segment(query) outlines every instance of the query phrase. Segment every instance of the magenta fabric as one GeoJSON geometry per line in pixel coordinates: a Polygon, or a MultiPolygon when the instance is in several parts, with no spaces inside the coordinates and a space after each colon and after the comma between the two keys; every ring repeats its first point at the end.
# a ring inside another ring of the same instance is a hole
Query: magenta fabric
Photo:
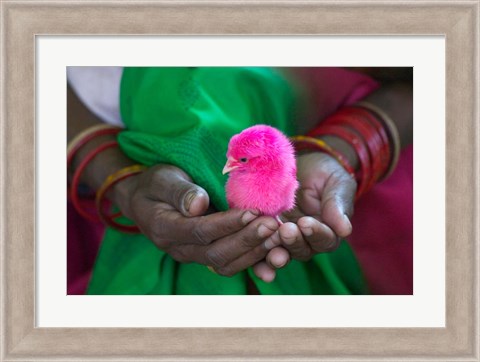
{"type": "Polygon", "coordinates": [[[356,202],[354,217],[352,218],[353,232],[348,239],[362,267],[372,294],[393,294],[400,295],[413,294],[413,147],[410,146],[403,150],[397,167],[391,177],[377,185],[360,199],[356,202]]]}
{"type": "Polygon", "coordinates": [[[364,98],[379,87],[379,84],[370,77],[360,73],[341,68],[313,67],[308,68],[292,68],[291,72],[306,88],[310,97],[310,102],[313,106],[312,112],[315,116],[313,128],[320,120],[325,118],[343,106],[351,104],[364,98]]]}
{"type": "MultiPolygon", "coordinates": [[[[92,269],[104,231],[104,227],[102,223],[98,222],[92,222],[83,218],[75,209],[69,200],[67,204],[67,295],[75,295],[84,294],[89,281],[92,269]]],[[[93,202],[86,201],[82,204],[92,206],[93,202]]]]}
{"type": "MultiPolygon", "coordinates": [[[[355,207],[355,214],[352,219],[353,233],[348,239],[358,258],[373,294],[413,294],[413,147],[408,147],[402,152],[398,166],[389,179],[380,183],[358,201],[355,207]]],[[[321,120],[342,106],[350,104],[365,97],[380,85],[366,75],[340,68],[296,68],[295,73],[309,85],[321,120]]],[[[68,223],[67,228],[67,294],[83,294],[88,283],[93,265],[104,230],[103,225],[85,220],[77,213],[70,203],[68,203],[67,214],[68,223]]]]}

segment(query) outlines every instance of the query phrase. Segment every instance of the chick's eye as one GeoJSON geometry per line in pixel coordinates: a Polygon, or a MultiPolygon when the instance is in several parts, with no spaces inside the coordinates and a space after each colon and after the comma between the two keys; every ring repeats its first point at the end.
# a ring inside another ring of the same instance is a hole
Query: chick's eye
{"type": "Polygon", "coordinates": [[[239,161],[243,163],[246,163],[247,162],[247,158],[243,157],[245,158],[240,158],[239,161]]]}

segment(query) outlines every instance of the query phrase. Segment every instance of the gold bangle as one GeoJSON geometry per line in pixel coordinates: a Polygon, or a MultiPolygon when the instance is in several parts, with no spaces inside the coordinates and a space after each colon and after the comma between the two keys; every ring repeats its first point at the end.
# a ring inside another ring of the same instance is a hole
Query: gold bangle
{"type": "Polygon", "coordinates": [[[134,175],[142,172],[148,168],[143,165],[136,164],[134,165],[128,166],[121,169],[108,176],[96,193],[96,206],[98,214],[102,222],[105,224],[126,232],[138,232],[138,227],[129,225],[124,225],[120,224],[113,220],[112,216],[106,214],[103,208],[103,204],[104,198],[107,192],[118,182],[124,179],[134,175]]]}
{"type": "Polygon", "coordinates": [[[390,138],[392,150],[392,155],[389,167],[382,178],[383,181],[388,178],[393,172],[398,164],[401,146],[400,138],[398,130],[393,120],[387,113],[377,106],[368,102],[363,101],[359,101],[352,106],[356,106],[364,108],[376,114],[380,118],[384,125],[390,138]]]}
{"type": "Polygon", "coordinates": [[[99,124],[101,125],[96,125],[88,128],[84,130],[77,135],[68,143],[67,148],[67,154],[69,154],[72,150],[76,148],[78,144],[82,142],[82,140],[90,135],[99,131],[110,129],[115,130],[120,130],[122,129],[118,127],[105,124],[99,124]]]}
{"type": "Polygon", "coordinates": [[[97,190],[96,194],[97,204],[102,199],[106,191],[122,178],[129,175],[133,175],[141,172],[147,169],[147,167],[139,164],[129,166],[125,167],[115,172],[107,177],[99,189],[97,190]]]}
{"type": "Polygon", "coordinates": [[[303,142],[315,145],[318,150],[322,151],[337,160],[342,167],[351,175],[354,177],[355,173],[352,167],[347,159],[340,153],[335,150],[323,140],[313,137],[306,136],[300,135],[290,137],[290,140],[295,143],[296,142],[303,142]]]}

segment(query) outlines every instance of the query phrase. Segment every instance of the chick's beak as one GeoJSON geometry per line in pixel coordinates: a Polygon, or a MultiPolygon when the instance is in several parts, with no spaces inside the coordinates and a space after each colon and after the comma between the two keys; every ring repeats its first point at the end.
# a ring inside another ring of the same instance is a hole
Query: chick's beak
{"type": "Polygon", "coordinates": [[[232,157],[228,157],[227,161],[223,169],[222,174],[224,175],[229,172],[239,167],[240,165],[237,160],[236,160],[232,157]]]}

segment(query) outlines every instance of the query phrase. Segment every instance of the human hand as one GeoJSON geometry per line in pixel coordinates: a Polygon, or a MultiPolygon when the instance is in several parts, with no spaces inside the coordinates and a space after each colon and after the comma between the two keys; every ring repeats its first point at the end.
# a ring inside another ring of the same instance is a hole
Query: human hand
{"type": "Polygon", "coordinates": [[[323,153],[314,152],[301,155],[297,159],[297,177],[300,183],[300,188],[297,194],[297,207],[282,217],[286,221],[265,243],[266,249],[271,249],[262,268],[267,269],[271,274],[277,268],[287,264],[290,257],[302,261],[307,261],[317,253],[334,251],[339,245],[340,239],[351,234],[352,227],[349,219],[353,212],[353,205],[356,189],[356,182],[335,159],[323,153]]]}
{"type": "MultiPolygon", "coordinates": [[[[262,243],[278,229],[277,221],[270,217],[260,217],[252,211],[234,209],[224,212],[209,213],[209,197],[206,191],[193,183],[187,174],[179,168],[168,165],[156,165],[141,174],[130,177],[117,184],[113,197],[123,214],[134,221],[143,233],[160,249],[166,252],[179,262],[195,262],[213,267],[218,274],[231,276],[253,265],[264,258],[268,251],[262,243]]],[[[256,274],[261,279],[265,278],[261,271],[256,274]]]]}

